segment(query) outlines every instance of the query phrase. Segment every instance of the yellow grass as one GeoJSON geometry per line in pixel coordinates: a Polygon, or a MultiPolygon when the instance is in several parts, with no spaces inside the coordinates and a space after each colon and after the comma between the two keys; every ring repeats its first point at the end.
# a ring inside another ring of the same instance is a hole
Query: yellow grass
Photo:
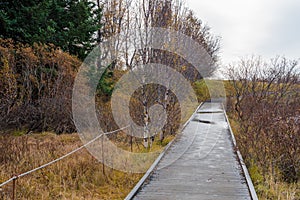
{"type": "MultiPolygon", "coordinates": [[[[92,157],[86,149],[83,149],[78,152],[56,163],[17,180],[17,199],[123,199],[130,191],[139,180],[143,174],[131,174],[118,171],[105,167],[105,175],[102,171],[102,164],[92,157]]],[[[1,154],[0,181],[1,183],[15,174],[22,173],[48,162],[76,148],[82,144],[77,134],[63,135],[57,135],[51,133],[35,134],[28,136],[0,136],[1,150],[1,154]]],[[[11,199],[12,191],[12,182],[1,189],[0,195],[0,199],[11,199]]]]}

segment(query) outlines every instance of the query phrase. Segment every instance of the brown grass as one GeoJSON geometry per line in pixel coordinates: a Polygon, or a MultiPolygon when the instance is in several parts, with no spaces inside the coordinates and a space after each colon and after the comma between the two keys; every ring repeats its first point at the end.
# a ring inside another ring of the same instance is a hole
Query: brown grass
{"type": "MultiPolygon", "coordinates": [[[[261,200],[296,200],[300,199],[300,182],[294,183],[287,183],[281,180],[278,180],[278,178],[271,175],[265,176],[262,173],[262,168],[253,163],[246,160],[246,162],[251,163],[247,166],[252,180],[254,184],[258,197],[261,200]]],[[[230,123],[234,133],[236,137],[238,146],[240,141],[238,139],[239,134],[240,130],[239,123],[234,118],[231,113],[230,119],[230,123]]],[[[268,174],[272,174],[272,169],[270,169],[270,173],[268,174]]],[[[247,150],[251,152],[251,149],[247,150]]]]}
{"type": "MultiPolygon", "coordinates": [[[[17,180],[17,199],[123,199],[130,191],[143,175],[141,174],[133,174],[120,172],[106,167],[104,175],[102,171],[102,164],[92,157],[86,149],[83,149],[78,152],[56,163],[17,180]]],[[[0,161],[1,165],[0,170],[0,181],[1,183],[16,174],[25,172],[57,158],[76,148],[82,144],[77,134],[61,135],[57,135],[50,133],[44,133],[42,134],[35,134],[27,136],[0,136],[0,151],[1,149],[0,161]]],[[[0,199],[11,199],[12,195],[12,182],[0,189],[0,199]]]]}

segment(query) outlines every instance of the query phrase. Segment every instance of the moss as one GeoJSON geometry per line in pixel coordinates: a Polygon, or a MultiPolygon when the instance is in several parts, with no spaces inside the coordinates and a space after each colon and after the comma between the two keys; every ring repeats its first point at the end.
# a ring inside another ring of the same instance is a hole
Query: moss
{"type": "Polygon", "coordinates": [[[25,135],[28,131],[26,130],[14,130],[12,133],[13,136],[21,136],[25,135]]]}

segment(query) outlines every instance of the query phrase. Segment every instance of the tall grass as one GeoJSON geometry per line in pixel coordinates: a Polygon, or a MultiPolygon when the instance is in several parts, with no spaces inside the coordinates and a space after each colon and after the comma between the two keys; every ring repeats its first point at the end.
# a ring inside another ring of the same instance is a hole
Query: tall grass
{"type": "MultiPolygon", "coordinates": [[[[143,174],[133,174],[121,172],[110,168],[105,168],[105,175],[102,171],[102,164],[92,157],[86,149],[83,149],[78,152],[56,163],[17,180],[16,195],[18,199],[123,199],[140,179],[143,174]]],[[[78,136],[74,134],[66,135],[57,135],[50,133],[37,134],[22,136],[10,136],[6,135],[0,137],[0,183],[10,178],[14,175],[30,170],[43,164],[55,159],[76,148],[82,144],[78,136]]],[[[0,189],[0,199],[11,199],[12,195],[12,182],[0,189]]]]}
{"type": "MultiPolygon", "coordinates": [[[[250,175],[255,187],[257,193],[260,200],[300,200],[300,182],[290,183],[286,182],[280,178],[281,175],[278,169],[271,168],[269,169],[265,169],[249,159],[249,157],[245,155],[242,156],[247,159],[245,160],[247,165],[250,175]],[[263,171],[267,171],[267,173],[263,173],[263,171]]],[[[241,132],[240,130],[240,126],[238,122],[235,118],[231,112],[229,117],[231,126],[236,137],[238,146],[241,148],[244,146],[238,145],[242,142],[239,140],[241,132]]],[[[251,152],[252,150],[250,147],[249,149],[240,149],[244,152],[251,152]]]]}

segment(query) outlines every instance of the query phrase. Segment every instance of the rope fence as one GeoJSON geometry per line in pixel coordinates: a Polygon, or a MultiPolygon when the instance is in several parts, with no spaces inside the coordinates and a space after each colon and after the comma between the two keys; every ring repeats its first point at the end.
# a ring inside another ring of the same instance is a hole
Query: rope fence
{"type": "MultiPolygon", "coordinates": [[[[16,175],[11,178],[0,184],[0,188],[9,183],[13,181],[13,191],[15,190],[15,181],[19,178],[23,177],[34,172],[44,168],[57,162],[79,151],[103,136],[103,135],[107,135],[115,133],[128,128],[131,125],[129,125],[122,128],[112,131],[104,133],[101,134],[96,137],[83,145],[64,155],[58,158],[40,166],[31,170],[18,175],[16,175]]],[[[16,192],[13,192],[13,198],[14,200],[14,193],[16,192]]]]}

